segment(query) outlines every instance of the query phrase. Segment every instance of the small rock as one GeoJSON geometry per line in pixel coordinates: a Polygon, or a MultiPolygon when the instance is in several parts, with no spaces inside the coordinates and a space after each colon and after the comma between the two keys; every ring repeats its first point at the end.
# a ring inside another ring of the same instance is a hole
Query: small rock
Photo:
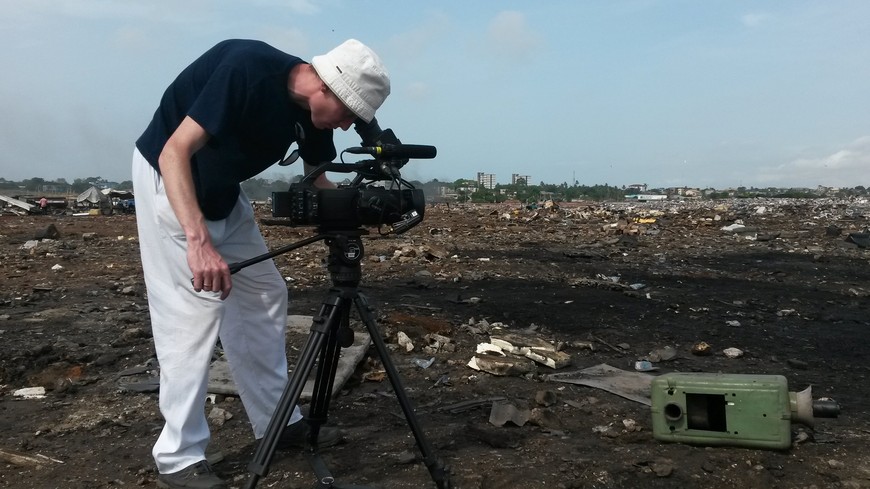
{"type": "Polygon", "coordinates": [[[692,354],[699,356],[709,356],[712,352],[712,347],[707,343],[702,341],[694,345],[691,350],[692,354]]]}
{"type": "Polygon", "coordinates": [[[405,465],[414,463],[418,459],[415,453],[409,450],[406,450],[396,455],[395,462],[401,465],[405,465]]]}
{"type": "Polygon", "coordinates": [[[560,418],[551,410],[546,408],[535,408],[531,410],[529,422],[544,429],[555,430],[561,429],[562,425],[560,418]]]}
{"type": "Polygon", "coordinates": [[[673,347],[667,346],[662,348],[657,349],[649,353],[648,359],[652,362],[656,362],[669,361],[677,357],[677,351],[673,347]]]}
{"type": "Polygon", "coordinates": [[[222,427],[228,420],[232,419],[233,415],[229,412],[221,408],[217,407],[213,407],[210,412],[208,416],[209,421],[216,427],[222,427]]]}
{"type": "Polygon", "coordinates": [[[51,224],[36,234],[35,239],[39,240],[46,239],[50,239],[55,240],[60,237],[60,233],[57,228],[54,224],[51,224]]]}
{"type": "Polygon", "coordinates": [[[728,358],[734,359],[742,357],[745,353],[743,351],[737,348],[728,348],[724,350],[723,349],[723,354],[728,358]]]}
{"type": "Polygon", "coordinates": [[[397,341],[400,346],[405,349],[406,352],[411,352],[414,348],[413,343],[406,333],[400,331],[397,334],[397,341]]]}
{"type": "Polygon", "coordinates": [[[796,359],[789,359],[788,358],[787,363],[790,367],[800,370],[806,370],[808,367],[808,363],[804,361],[796,359]]]}
{"type": "Polygon", "coordinates": [[[548,407],[554,405],[558,400],[558,394],[553,391],[549,390],[539,390],[536,394],[535,399],[537,404],[541,406],[548,407]]]}
{"type": "Polygon", "coordinates": [[[627,432],[635,432],[642,431],[642,426],[638,422],[633,419],[627,418],[622,421],[623,424],[627,432]]]}
{"type": "Polygon", "coordinates": [[[655,463],[652,468],[654,473],[659,477],[668,477],[672,475],[674,468],[672,464],[666,463],[655,463]]]}

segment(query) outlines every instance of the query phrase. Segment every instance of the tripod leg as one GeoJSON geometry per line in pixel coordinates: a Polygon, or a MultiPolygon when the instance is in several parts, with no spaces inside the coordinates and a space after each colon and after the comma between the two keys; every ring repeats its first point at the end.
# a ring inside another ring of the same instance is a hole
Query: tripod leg
{"type": "Polygon", "coordinates": [[[337,298],[333,300],[333,315],[329,320],[329,334],[323,348],[313,388],[309,410],[307,418],[311,427],[311,437],[310,442],[316,451],[317,443],[317,438],[320,426],[326,422],[342,347],[350,346],[343,337],[350,333],[352,342],[352,332],[349,328],[349,312],[352,304],[346,297],[347,293],[335,288],[332,293],[337,294],[337,298]]]}
{"type": "Polygon", "coordinates": [[[424,462],[428,469],[433,480],[439,489],[447,489],[451,487],[448,474],[441,460],[436,457],[433,449],[425,437],[417,419],[410,401],[405,391],[397,370],[390,357],[389,352],[382,338],[370,306],[364,297],[357,295],[354,302],[379,355],[409,426],[422,453],[424,462]]]}
{"type": "Polygon", "coordinates": [[[269,466],[276,449],[279,437],[289,422],[294,408],[298,403],[306,380],[310,374],[318,355],[322,353],[333,325],[337,324],[339,308],[335,306],[340,302],[340,297],[330,296],[323,302],[319,315],[314,317],[308,338],[290,378],[280,398],[264,435],[258,445],[248,469],[253,474],[246,485],[247,489],[253,489],[260,478],[267,475],[269,466]]]}

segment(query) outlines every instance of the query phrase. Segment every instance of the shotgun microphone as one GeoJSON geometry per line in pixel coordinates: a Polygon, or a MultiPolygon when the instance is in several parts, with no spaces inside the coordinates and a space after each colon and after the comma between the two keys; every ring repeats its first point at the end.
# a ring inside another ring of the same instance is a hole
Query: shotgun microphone
{"type": "Polygon", "coordinates": [[[351,147],[346,149],[346,152],[354,154],[366,154],[381,158],[390,159],[390,158],[399,159],[428,159],[435,158],[437,151],[435,146],[427,145],[401,144],[385,144],[377,146],[351,147]]]}

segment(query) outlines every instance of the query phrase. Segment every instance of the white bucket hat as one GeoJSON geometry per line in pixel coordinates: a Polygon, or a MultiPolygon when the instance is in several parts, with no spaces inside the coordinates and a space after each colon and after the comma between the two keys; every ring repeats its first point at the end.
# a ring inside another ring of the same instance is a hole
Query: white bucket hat
{"type": "Polygon", "coordinates": [[[313,57],[311,64],[325,84],[337,95],[348,108],[367,123],[373,119],[375,112],[382,104],[390,92],[389,76],[378,55],[358,40],[350,39],[323,55],[313,57]]]}

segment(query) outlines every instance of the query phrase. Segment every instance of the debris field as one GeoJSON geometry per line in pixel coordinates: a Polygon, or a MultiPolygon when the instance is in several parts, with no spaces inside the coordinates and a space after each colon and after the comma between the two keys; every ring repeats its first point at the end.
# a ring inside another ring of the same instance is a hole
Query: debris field
{"type": "MultiPolygon", "coordinates": [[[[530,488],[870,488],[870,341],[870,252],[867,247],[870,204],[865,200],[746,199],[719,201],[546,204],[528,207],[518,204],[429,206],[423,223],[399,236],[366,235],[360,290],[369,303],[426,438],[449,470],[452,486],[465,489],[530,488]],[[655,437],[648,391],[614,387],[607,375],[642,381],[672,372],[782,375],[792,392],[811,387],[813,399],[835,400],[842,410],[837,418],[816,419],[813,427],[791,423],[791,446],[782,450],[662,442],[655,437]],[[590,385],[570,382],[593,370],[608,378],[590,385]]],[[[163,424],[157,406],[157,372],[133,215],[53,215],[0,216],[0,488],[79,488],[156,487],[156,474],[149,451],[163,424]]],[[[328,422],[344,431],[345,442],[321,454],[340,483],[389,488],[435,488],[376,351],[370,347],[331,399],[328,422]]],[[[213,392],[203,405],[212,427],[212,451],[223,456],[214,468],[234,487],[245,487],[255,444],[240,401],[231,391],[213,392]]],[[[316,242],[275,257],[290,293],[289,315],[316,316],[332,282],[324,264],[328,248],[316,242]]],[[[316,482],[304,454],[277,453],[260,487],[309,488],[316,482]]],[[[316,228],[272,225],[265,209],[257,210],[267,242],[274,249],[315,235],[316,228]]],[[[288,360],[293,365],[307,335],[288,331],[288,360]]],[[[357,333],[365,333],[354,312],[350,320],[357,333]]]]}

